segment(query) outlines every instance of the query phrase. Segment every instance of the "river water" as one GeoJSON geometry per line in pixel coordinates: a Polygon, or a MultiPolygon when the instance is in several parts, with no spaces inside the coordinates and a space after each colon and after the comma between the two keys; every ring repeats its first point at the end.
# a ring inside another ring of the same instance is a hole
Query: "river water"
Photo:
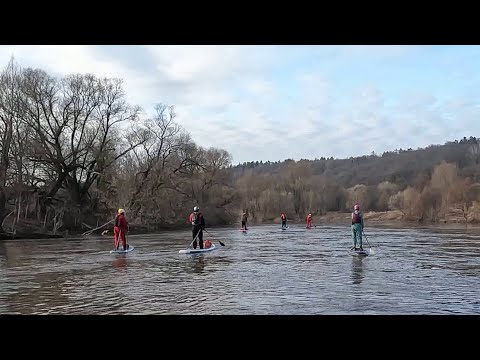
{"type": "Polygon", "coordinates": [[[217,246],[217,250],[204,254],[191,255],[179,254],[179,250],[188,247],[192,232],[181,231],[144,235],[130,235],[128,240],[136,249],[128,254],[109,254],[114,242],[111,237],[89,237],[70,239],[0,241],[0,314],[275,314],[480,314],[480,234],[475,230],[429,229],[365,228],[368,242],[364,240],[364,248],[372,247],[370,256],[361,258],[350,255],[351,235],[349,226],[318,226],[309,230],[300,225],[282,231],[279,225],[252,226],[246,234],[234,228],[207,229],[204,239],[211,239],[217,246]]]}

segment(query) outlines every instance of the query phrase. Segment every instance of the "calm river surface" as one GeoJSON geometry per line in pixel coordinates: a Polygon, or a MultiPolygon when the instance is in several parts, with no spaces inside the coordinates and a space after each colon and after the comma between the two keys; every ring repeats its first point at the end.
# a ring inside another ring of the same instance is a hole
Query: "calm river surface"
{"type": "Polygon", "coordinates": [[[143,235],[129,235],[129,241],[136,249],[128,254],[116,255],[108,253],[113,246],[112,237],[89,237],[70,239],[0,241],[0,314],[292,314],[480,314],[480,235],[479,230],[367,228],[365,232],[374,254],[364,258],[352,257],[347,250],[351,245],[350,227],[344,226],[319,226],[309,230],[300,225],[282,231],[279,225],[252,226],[246,234],[234,228],[207,229],[203,239],[212,239],[218,249],[207,254],[193,255],[178,254],[179,250],[187,247],[191,239],[191,231],[182,231],[143,235]],[[227,246],[219,246],[218,239],[227,246]]]}

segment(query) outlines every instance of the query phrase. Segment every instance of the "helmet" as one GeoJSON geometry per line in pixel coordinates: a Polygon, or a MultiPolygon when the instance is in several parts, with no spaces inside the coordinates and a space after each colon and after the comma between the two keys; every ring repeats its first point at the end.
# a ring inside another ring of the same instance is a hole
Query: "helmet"
{"type": "Polygon", "coordinates": [[[358,204],[355,204],[354,206],[354,210],[359,210],[360,208],[358,204]]]}
{"type": "Polygon", "coordinates": [[[199,211],[199,207],[197,206],[196,205],[193,209],[194,213],[195,212],[199,211]]]}
{"type": "Polygon", "coordinates": [[[126,213],[125,212],[125,210],[121,208],[119,209],[118,210],[118,214],[126,213]]]}

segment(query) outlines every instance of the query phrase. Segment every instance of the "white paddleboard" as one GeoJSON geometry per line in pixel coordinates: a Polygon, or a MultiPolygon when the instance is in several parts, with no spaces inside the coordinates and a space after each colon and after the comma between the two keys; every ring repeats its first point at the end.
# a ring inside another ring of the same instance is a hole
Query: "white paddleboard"
{"type": "Polygon", "coordinates": [[[369,250],[349,250],[350,254],[353,256],[368,256],[369,254],[369,250]]]}
{"type": "Polygon", "coordinates": [[[215,250],[216,248],[215,244],[212,243],[211,247],[202,249],[199,248],[195,249],[192,248],[179,250],[179,253],[182,254],[187,254],[200,253],[209,252],[215,250]]]}
{"type": "Polygon", "coordinates": [[[134,246],[130,244],[128,244],[128,248],[127,250],[123,250],[123,246],[120,246],[118,250],[112,250],[111,249],[110,254],[117,254],[126,253],[130,252],[134,250],[134,246]]]}

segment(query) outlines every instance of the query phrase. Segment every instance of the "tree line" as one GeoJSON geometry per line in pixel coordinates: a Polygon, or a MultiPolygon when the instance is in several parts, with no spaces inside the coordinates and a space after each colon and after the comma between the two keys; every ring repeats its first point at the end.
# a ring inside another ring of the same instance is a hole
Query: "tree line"
{"type": "Polygon", "coordinates": [[[155,108],[156,115],[151,118],[144,116],[139,106],[128,103],[122,80],[113,78],[100,78],[90,74],[75,74],[62,77],[55,77],[40,69],[22,68],[12,58],[0,75],[0,222],[3,233],[14,233],[21,228],[31,231],[39,227],[43,231],[79,231],[112,217],[118,207],[126,208],[131,221],[143,224],[168,224],[185,222],[185,210],[197,203],[202,204],[217,222],[226,222],[227,208],[235,196],[226,168],[231,162],[231,156],[225,150],[213,148],[207,149],[200,147],[191,140],[190,135],[175,122],[174,106],[159,103],[155,108]]]}
{"type": "Polygon", "coordinates": [[[91,74],[74,74],[66,76],[54,76],[40,69],[23,68],[12,58],[0,74],[0,222],[3,234],[38,231],[53,233],[68,231],[84,231],[111,219],[119,207],[127,208],[129,221],[153,229],[185,225],[187,216],[194,205],[200,205],[209,225],[237,223],[242,210],[248,210],[250,222],[272,221],[284,210],[291,217],[303,219],[307,211],[318,215],[330,211],[349,211],[353,202],[360,202],[364,211],[401,210],[407,220],[436,221],[452,206],[462,210],[467,220],[469,211],[478,199],[480,148],[479,141],[473,137],[415,150],[409,149],[342,159],[326,158],[242,163],[233,167],[231,155],[224,149],[201,147],[192,140],[189,133],[177,123],[174,106],[160,102],[156,105],[154,117],[147,117],[139,106],[128,103],[122,79],[97,77],[91,74]]]}

